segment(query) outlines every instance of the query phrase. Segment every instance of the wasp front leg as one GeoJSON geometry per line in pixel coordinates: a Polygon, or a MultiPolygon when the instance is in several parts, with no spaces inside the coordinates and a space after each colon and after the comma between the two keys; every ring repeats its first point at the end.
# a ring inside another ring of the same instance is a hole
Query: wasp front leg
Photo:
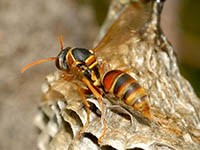
{"type": "Polygon", "coordinates": [[[105,126],[107,126],[106,123],[105,116],[104,107],[102,99],[102,95],[91,83],[88,79],[84,77],[82,80],[87,86],[89,89],[94,95],[97,99],[100,106],[101,112],[101,119],[103,123],[103,132],[99,138],[98,137],[98,142],[99,144],[102,143],[102,140],[105,135],[107,127],[105,126]]]}
{"type": "Polygon", "coordinates": [[[86,109],[87,117],[87,119],[85,123],[82,128],[77,135],[77,137],[79,140],[82,134],[83,132],[84,134],[84,132],[88,126],[90,118],[90,106],[88,102],[85,97],[85,93],[88,92],[86,90],[80,87],[78,87],[78,93],[80,96],[86,109]]]}

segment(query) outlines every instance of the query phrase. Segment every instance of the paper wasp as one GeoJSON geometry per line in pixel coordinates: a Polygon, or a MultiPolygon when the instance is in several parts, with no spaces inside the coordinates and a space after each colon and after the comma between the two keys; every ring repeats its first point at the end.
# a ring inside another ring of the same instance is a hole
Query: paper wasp
{"type": "MultiPolygon", "coordinates": [[[[97,99],[100,105],[101,111],[102,112],[101,117],[104,127],[102,135],[98,138],[99,143],[105,134],[106,130],[106,124],[104,112],[104,106],[102,102],[102,98],[105,94],[109,93],[114,95],[124,101],[128,105],[132,106],[134,110],[138,111],[146,117],[150,119],[150,113],[149,106],[147,100],[147,95],[144,89],[139,85],[135,79],[125,72],[115,69],[105,70],[103,62],[98,62],[95,54],[93,53],[96,52],[101,51],[101,49],[109,47],[109,39],[106,39],[106,37],[111,37],[107,34],[104,39],[100,42],[101,43],[92,50],[80,48],[74,48],[68,47],[64,49],[62,39],[63,38],[59,37],[60,47],[61,45],[61,50],[57,57],[52,57],[44,59],[39,60],[25,66],[22,70],[23,72],[34,65],[42,63],[48,61],[55,61],[56,67],[67,75],[63,78],[70,81],[76,80],[80,81],[86,85],[87,89],[81,88],[83,87],[78,86],[78,92],[81,97],[86,109],[87,113],[87,121],[81,130],[79,134],[83,133],[88,125],[90,117],[90,106],[85,97],[89,90],[97,99]]],[[[114,23],[114,27],[113,25],[108,33],[109,34],[115,33],[118,27],[118,23],[114,23]]],[[[131,9],[136,6],[133,5],[126,9],[131,9]]],[[[127,10],[128,13],[131,10],[127,10]]],[[[112,55],[112,51],[111,53],[108,55],[112,55]]]]}
{"type": "Polygon", "coordinates": [[[90,106],[85,97],[87,90],[89,90],[97,99],[100,105],[102,113],[102,118],[104,125],[104,129],[103,133],[99,139],[99,143],[106,132],[106,126],[104,112],[104,108],[102,102],[102,98],[103,94],[110,93],[123,100],[127,104],[133,107],[133,109],[142,113],[145,117],[150,118],[150,115],[148,103],[146,99],[147,96],[145,90],[139,85],[135,79],[123,71],[117,70],[104,71],[104,67],[100,65],[97,61],[95,56],[92,50],[85,49],[81,48],[74,48],[68,47],[63,50],[62,41],[60,37],[61,51],[57,57],[51,57],[46,59],[42,59],[34,62],[25,66],[21,71],[23,72],[34,65],[42,63],[51,60],[55,60],[56,67],[61,70],[67,73],[66,77],[66,80],[80,80],[86,85],[88,89],[85,89],[79,86],[78,87],[78,92],[82,99],[87,111],[87,121],[79,133],[85,132],[84,131],[88,125],[90,117],[90,106]]]}

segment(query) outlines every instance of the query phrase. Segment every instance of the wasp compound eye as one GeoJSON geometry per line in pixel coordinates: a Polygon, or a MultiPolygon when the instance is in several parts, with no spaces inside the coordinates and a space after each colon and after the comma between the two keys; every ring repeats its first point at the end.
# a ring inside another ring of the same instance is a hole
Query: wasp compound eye
{"type": "Polygon", "coordinates": [[[71,48],[69,47],[68,47],[64,49],[59,53],[55,62],[57,68],[61,70],[68,70],[69,68],[68,62],[66,61],[66,57],[68,53],[71,48]]]}

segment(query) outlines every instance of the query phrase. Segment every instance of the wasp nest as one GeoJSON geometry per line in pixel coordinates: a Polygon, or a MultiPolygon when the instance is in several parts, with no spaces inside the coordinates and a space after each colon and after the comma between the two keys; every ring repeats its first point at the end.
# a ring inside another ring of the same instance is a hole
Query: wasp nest
{"type": "MultiPolygon", "coordinates": [[[[91,111],[89,125],[79,139],[77,135],[86,121],[87,117],[85,108],[81,99],[77,93],[77,87],[72,83],[63,79],[61,72],[56,72],[51,74],[46,77],[46,81],[42,87],[43,95],[39,113],[36,117],[35,122],[40,131],[38,145],[41,150],[68,149],[93,149],[115,149],[119,150],[128,149],[200,149],[200,102],[189,83],[181,76],[177,65],[172,46],[169,43],[159,27],[160,14],[163,2],[157,1],[151,1],[131,2],[128,4],[121,4],[113,1],[108,16],[118,14],[118,20],[114,22],[99,45],[95,49],[102,49],[102,51],[97,52],[99,59],[106,60],[110,63],[112,68],[124,68],[125,65],[130,70],[130,72],[147,91],[148,93],[150,109],[153,120],[148,120],[118,100],[117,101],[112,97],[104,96],[103,101],[105,112],[101,112],[99,104],[93,95],[87,95],[87,99],[90,104],[91,111]],[[101,119],[101,113],[105,113],[107,129],[101,143],[98,143],[98,139],[101,135],[103,131],[103,127],[101,119]],[[133,23],[135,19],[137,21],[138,12],[143,18],[145,22],[133,23]],[[117,7],[120,13],[116,14],[117,7]],[[126,18],[132,16],[128,21],[126,18]]],[[[103,31],[107,28],[105,23],[103,31]]],[[[110,20],[109,16],[106,20],[110,20]]]]}

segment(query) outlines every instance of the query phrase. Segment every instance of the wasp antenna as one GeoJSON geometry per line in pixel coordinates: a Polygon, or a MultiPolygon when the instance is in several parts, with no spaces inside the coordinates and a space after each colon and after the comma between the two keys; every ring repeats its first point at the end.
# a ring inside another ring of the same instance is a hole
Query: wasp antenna
{"type": "Polygon", "coordinates": [[[48,61],[52,61],[56,60],[56,57],[48,57],[50,58],[41,59],[33,62],[29,64],[28,64],[21,69],[21,73],[25,72],[25,71],[31,67],[34,67],[32,66],[37,65],[48,61]]]}
{"type": "Polygon", "coordinates": [[[64,47],[63,48],[63,43],[62,36],[61,34],[58,38],[61,49],[62,51],[64,47]]]}

